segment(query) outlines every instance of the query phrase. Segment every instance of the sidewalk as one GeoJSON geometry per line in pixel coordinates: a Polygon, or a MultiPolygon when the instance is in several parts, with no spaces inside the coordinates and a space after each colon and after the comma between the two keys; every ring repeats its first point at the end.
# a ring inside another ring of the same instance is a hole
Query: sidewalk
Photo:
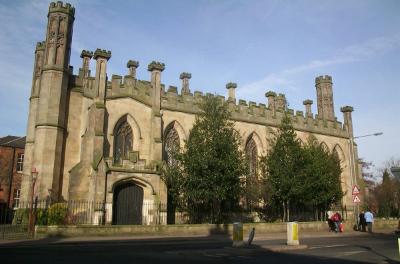
{"type": "MultiPolygon", "coordinates": [[[[112,236],[68,237],[58,237],[39,239],[11,240],[0,240],[0,247],[19,246],[55,245],[64,244],[96,243],[119,242],[133,242],[137,241],[160,244],[169,242],[169,244],[174,243],[180,244],[185,243],[209,243],[210,241],[217,242],[226,242],[231,241],[231,237],[228,235],[210,235],[185,235],[163,236],[136,236],[122,235],[112,236]]],[[[303,232],[299,231],[299,240],[306,238],[317,238],[347,236],[345,237],[360,236],[367,236],[371,234],[362,232],[350,231],[342,233],[337,233],[325,231],[311,232],[303,232]]],[[[253,242],[254,245],[264,244],[279,243],[281,244],[286,242],[286,232],[263,234],[257,234],[257,229],[255,235],[253,242]]],[[[381,230],[376,230],[376,233],[382,233],[386,234],[393,233],[395,230],[383,229],[381,230]]],[[[247,242],[248,238],[248,234],[243,234],[244,241],[247,242]]]]}

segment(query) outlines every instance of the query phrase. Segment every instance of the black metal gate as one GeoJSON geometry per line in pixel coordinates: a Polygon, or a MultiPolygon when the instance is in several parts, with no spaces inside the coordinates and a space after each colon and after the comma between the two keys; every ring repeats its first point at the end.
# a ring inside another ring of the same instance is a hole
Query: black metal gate
{"type": "Polygon", "coordinates": [[[142,217],[143,195],[143,189],[133,183],[128,183],[117,186],[114,191],[113,204],[113,224],[120,225],[126,225],[135,224],[139,225],[142,224],[142,217]]]}

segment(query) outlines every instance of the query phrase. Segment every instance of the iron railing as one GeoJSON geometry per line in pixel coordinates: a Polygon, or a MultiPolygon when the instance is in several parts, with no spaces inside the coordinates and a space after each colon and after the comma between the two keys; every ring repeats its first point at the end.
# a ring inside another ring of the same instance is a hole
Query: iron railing
{"type": "MultiPolygon", "coordinates": [[[[113,208],[112,203],[105,203],[101,201],[73,200],[58,202],[54,202],[47,200],[36,200],[32,206],[30,202],[20,201],[18,207],[12,208],[3,208],[0,212],[0,224],[25,225],[29,224],[29,216],[32,209],[33,220],[36,225],[92,225],[117,224],[113,218],[113,208]]],[[[137,224],[148,225],[179,224],[216,223],[231,223],[237,221],[244,222],[267,222],[276,221],[282,219],[280,210],[270,210],[267,208],[252,208],[251,210],[239,209],[233,211],[223,212],[216,216],[211,212],[206,212],[199,210],[182,210],[176,209],[172,212],[169,212],[168,204],[148,201],[144,201],[141,207],[139,217],[141,217],[133,222],[137,224]]],[[[298,210],[291,210],[290,221],[306,221],[325,220],[324,217],[325,212],[316,213],[311,211],[296,209],[298,210]]]]}

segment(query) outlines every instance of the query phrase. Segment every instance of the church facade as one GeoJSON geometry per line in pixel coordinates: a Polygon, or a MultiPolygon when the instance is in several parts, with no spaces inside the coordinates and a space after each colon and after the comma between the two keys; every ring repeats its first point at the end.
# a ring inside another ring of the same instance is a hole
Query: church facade
{"type": "MultiPolygon", "coordinates": [[[[201,92],[191,90],[189,83],[192,74],[183,72],[180,76],[182,87],[166,86],[160,80],[165,67],[163,63],[152,61],[147,67],[150,77],[149,81],[137,79],[136,71],[140,63],[131,59],[127,63],[127,72],[125,76],[107,74],[107,63],[111,56],[111,51],[98,49],[93,52],[84,50],[81,54],[82,64],[77,75],[73,75],[70,59],[75,8],[68,4],[59,2],[49,4],[48,21],[45,40],[36,44],[34,67],[27,130],[21,199],[29,200],[33,192],[40,200],[50,197],[54,200],[79,200],[102,201],[107,205],[107,222],[111,222],[120,199],[131,194],[136,204],[167,201],[166,188],[160,177],[159,166],[167,158],[172,144],[183,147],[199,110],[197,106],[204,96],[201,92]],[[95,62],[95,74],[90,73],[89,64],[95,62]],[[32,171],[37,171],[37,178],[33,187],[32,171]]],[[[283,94],[266,92],[266,104],[238,100],[235,95],[236,83],[226,84],[228,97],[219,97],[227,102],[237,129],[241,135],[242,147],[249,155],[250,169],[256,169],[258,156],[266,155],[270,146],[268,140],[279,125],[285,110],[290,113],[298,136],[304,143],[312,133],[329,151],[338,153],[343,171],[341,177],[343,190],[346,194],[342,203],[349,208],[353,207],[351,189],[358,176],[357,149],[353,142],[352,107],[348,106],[342,107],[344,122],[338,122],[334,112],[332,77],[328,76],[319,76],[315,80],[318,114],[311,112],[312,100],[304,100],[305,111],[295,111],[286,108],[286,100],[283,94]]]]}

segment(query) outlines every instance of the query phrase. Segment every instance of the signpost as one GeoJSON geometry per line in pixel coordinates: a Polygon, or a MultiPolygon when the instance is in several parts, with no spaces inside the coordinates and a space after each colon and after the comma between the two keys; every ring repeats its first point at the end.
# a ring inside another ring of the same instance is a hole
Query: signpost
{"type": "MultiPolygon", "coordinates": [[[[357,215],[359,212],[359,204],[361,201],[359,197],[360,191],[359,187],[356,185],[354,185],[352,189],[353,203],[356,204],[357,204],[357,215]]],[[[358,222],[358,218],[356,214],[356,212],[354,216],[355,218],[357,223],[357,227],[359,223],[358,222]]]]}
{"type": "Polygon", "coordinates": [[[360,194],[360,190],[359,190],[358,186],[354,185],[352,189],[352,195],[356,195],[360,194]]]}

